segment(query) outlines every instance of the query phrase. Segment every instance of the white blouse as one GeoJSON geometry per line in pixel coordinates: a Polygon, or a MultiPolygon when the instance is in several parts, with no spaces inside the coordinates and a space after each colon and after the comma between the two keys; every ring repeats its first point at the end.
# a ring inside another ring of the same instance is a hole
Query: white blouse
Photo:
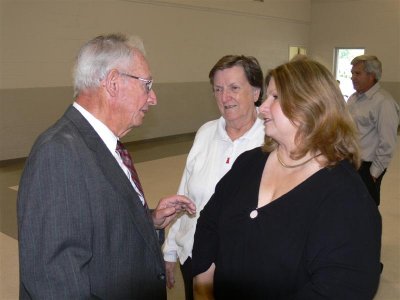
{"type": "Polygon", "coordinates": [[[246,151],[262,145],[264,141],[264,128],[263,121],[258,118],[250,130],[242,136],[234,141],[230,139],[225,129],[225,120],[222,116],[221,118],[206,123],[198,130],[192,147],[189,153],[179,189],[177,194],[183,194],[196,203],[196,216],[191,216],[184,214],[174,222],[170,229],[165,242],[163,250],[165,261],[176,262],[178,257],[182,265],[187,258],[192,256],[192,251],[197,220],[201,211],[207,203],[214,192],[216,185],[221,178],[229,171],[237,157],[242,153],[246,151]]]}

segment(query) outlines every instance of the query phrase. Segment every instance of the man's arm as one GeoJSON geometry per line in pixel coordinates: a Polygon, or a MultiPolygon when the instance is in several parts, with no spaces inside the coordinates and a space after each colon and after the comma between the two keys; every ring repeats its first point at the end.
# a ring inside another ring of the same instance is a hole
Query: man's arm
{"type": "MultiPolygon", "coordinates": [[[[164,244],[163,251],[167,280],[167,287],[171,289],[174,287],[175,281],[175,269],[178,259],[177,250],[178,252],[178,246],[176,242],[176,236],[180,229],[182,218],[178,217],[173,223],[169,230],[164,244]]],[[[190,158],[193,152],[191,150],[188,156],[181,180],[180,185],[178,190],[178,194],[188,195],[187,184],[191,171],[189,166],[193,166],[192,162],[190,158]]]]}
{"type": "Polygon", "coordinates": [[[178,231],[180,227],[181,222],[181,218],[178,218],[169,229],[167,237],[164,245],[163,252],[166,269],[167,281],[167,288],[173,288],[175,281],[174,274],[175,266],[178,260],[177,253],[178,246],[177,246],[175,238],[178,231]]]}
{"type": "Polygon", "coordinates": [[[377,128],[379,136],[379,143],[376,149],[375,154],[375,158],[372,163],[370,170],[370,172],[373,178],[379,177],[382,172],[387,168],[392,158],[394,152],[396,148],[397,138],[397,133],[399,122],[399,111],[395,104],[389,99],[382,102],[379,108],[377,124],[377,128]]]}

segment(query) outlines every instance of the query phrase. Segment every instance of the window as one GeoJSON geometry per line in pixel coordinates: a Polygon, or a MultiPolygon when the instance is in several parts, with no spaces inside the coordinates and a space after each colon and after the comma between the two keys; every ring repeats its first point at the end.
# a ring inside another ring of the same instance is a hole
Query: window
{"type": "Polygon", "coordinates": [[[365,48],[335,48],[335,55],[334,53],[335,61],[334,67],[335,69],[335,78],[340,82],[340,88],[345,99],[347,101],[348,97],[355,92],[352,85],[351,76],[351,67],[352,69],[351,61],[354,57],[365,54],[365,48]]]}

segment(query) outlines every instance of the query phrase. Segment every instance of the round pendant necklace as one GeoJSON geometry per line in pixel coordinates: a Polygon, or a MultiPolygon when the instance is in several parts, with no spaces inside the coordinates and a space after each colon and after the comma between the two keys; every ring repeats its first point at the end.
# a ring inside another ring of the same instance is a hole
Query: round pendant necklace
{"type": "Polygon", "coordinates": [[[280,165],[286,168],[294,168],[305,165],[313,159],[321,155],[322,153],[316,155],[310,158],[305,161],[298,164],[292,165],[288,165],[283,162],[279,154],[279,148],[278,148],[276,153],[277,155],[278,163],[279,161],[280,165]]]}

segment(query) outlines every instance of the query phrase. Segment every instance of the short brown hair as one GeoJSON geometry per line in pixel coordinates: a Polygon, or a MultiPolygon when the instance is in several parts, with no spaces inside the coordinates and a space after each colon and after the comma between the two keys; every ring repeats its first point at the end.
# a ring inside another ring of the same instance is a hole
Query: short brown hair
{"type": "Polygon", "coordinates": [[[209,72],[209,78],[212,85],[214,84],[214,77],[216,72],[222,70],[234,67],[235,66],[241,66],[244,70],[245,75],[250,85],[256,88],[260,89],[259,97],[255,104],[258,106],[260,105],[263,98],[264,88],[263,73],[261,69],[260,65],[258,61],[255,57],[250,56],[238,55],[227,55],[218,60],[218,61],[209,72]]]}
{"type": "MultiPolygon", "coordinates": [[[[326,165],[331,166],[344,159],[348,159],[357,169],[360,163],[358,142],[357,142],[355,125],[348,111],[343,97],[335,79],[325,66],[315,61],[309,60],[299,60],[284,64],[270,71],[267,76],[267,80],[272,77],[274,79],[282,111],[288,119],[292,121],[298,128],[295,139],[297,149],[291,153],[292,158],[298,159],[310,152],[314,154],[320,153],[327,158],[326,165]]],[[[278,146],[272,138],[266,137],[263,149],[270,152],[278,146]]]]}

